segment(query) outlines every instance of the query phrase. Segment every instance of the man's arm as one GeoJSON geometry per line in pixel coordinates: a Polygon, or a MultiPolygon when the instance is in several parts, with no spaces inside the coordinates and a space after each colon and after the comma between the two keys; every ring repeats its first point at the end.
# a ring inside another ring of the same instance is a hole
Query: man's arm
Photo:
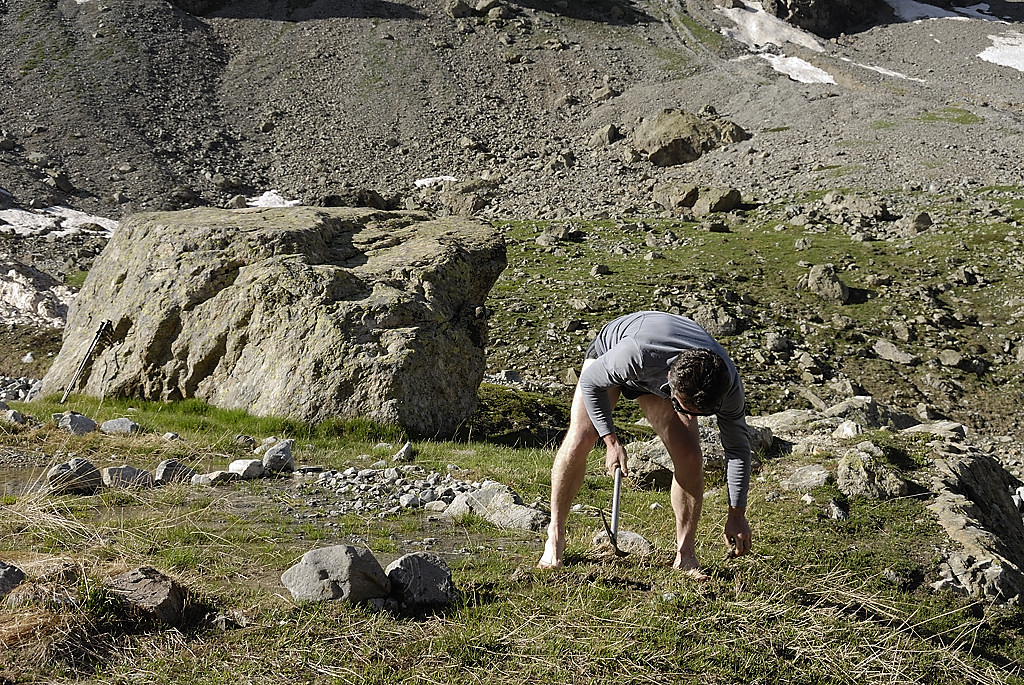
{"type": "Polygon", "coordinates": [[[642,360],[639,347],[634,340],[628,338],[619,343],[584,369],[578,381],[587,412],[600,437],[615,433],[612,417],[612,405],[608,392],[609,388],[621,386],[628,381],[637,378],[642,360]]]}

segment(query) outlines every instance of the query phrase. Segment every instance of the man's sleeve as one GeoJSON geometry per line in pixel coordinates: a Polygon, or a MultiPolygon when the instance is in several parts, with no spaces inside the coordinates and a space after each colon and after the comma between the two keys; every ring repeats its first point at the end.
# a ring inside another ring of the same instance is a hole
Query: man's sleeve
{"type": "Polygon", "coordinates": [[[633,339],[629,338],[622,341],[596,360],[581,373],[579,384],[587,412],[600,437],[610,434],[615,432],[612,417],[612,406],[608,392],[609,388],[622,386],[626,381],[637,378],[641,364],[641,353],[638,345],[633,339]]]}
{"type": "Polygon", "coordinates": [[[724,449],[726,462],[726,477],[730,507],[746,507],[749,487],[751,459],[748,428],[745,419],[745,396],[738,375],[733,388],[729,393],[717,418],[721,442],[724,449]]]}

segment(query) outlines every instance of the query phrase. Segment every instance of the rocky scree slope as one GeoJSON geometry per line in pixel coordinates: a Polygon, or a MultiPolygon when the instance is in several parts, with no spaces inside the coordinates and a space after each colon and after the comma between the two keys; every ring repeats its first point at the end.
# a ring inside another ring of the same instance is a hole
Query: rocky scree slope
{"type": "MultiPolygon", "coordinates": [[[[111,217],[142,210],[220,204],[273,187],[308,203],[381,202],[441,211],[469,211],[494,219],[569,219],[559,229],[596,239],[536,245],[542,224],[505,225],[522,261],[506,272],[535,293],[512,299],[499,283],[494,307],[491,371],[513,371],[544,387],[578,363],[575,345],[611,314],[642,307],[678,309],[734,329],[758,410],[807,399],[805,389],[846,377],[862,389],[903,405],[927,404],[972,426],[1006,434],[1017,430],[1016,390],[998,384],[1013,377],[1020,337],[1011,283],[1018,272],[1019,196],[984,187],[1021,185],[1021,72],[977,58],[992,32],[1009,30],[1021,20],[1020,3],[996,3],[990,13],[1009,22],[941,20],[905,23],[884,6],[876,21],[812,45],[761,46],[763,55],[794,53],[833,75],[835,83],[798,83],[720,31],[737,28],[725,9],[707,2],[551,4],[492,2],[473,7],[427,0],[398,4],[299,2],[214,3],[112,2],[51,3],[28,0],[0,8],[4,40],[0,45],[0,188],[0,205],[42,206],[57,202],[111,217]],[[752,135],[748,140],[720,147],[681,167],[657,167],[633,148],[631,134],[641,120],[669,106],[699,112],[708,106],[752,135]],[[736,187],[748,204],[719,223],[672,219],[653,202],[655,188],[667,182],[736,187]],[[831,262],[863,301],[839,307],[785,301],[761,287],[770,271],[760,260],[774,259],[780,287],[792,292],[811,266],[831,262]],[[447,174],[470,180],[474,200],[466,204],[454,192],[415,188],[414,179],[447,174]],[[937,224],[924,251],[892,227],[928,211],[937,224]],[[880,364],[875,337],[893,338],[923,362],[914,366],[880,364]],[[592,143],[595,132],[613,124],[625,134],[619,140],[592,143]],[[825,201],[822,193],[836,187],[852,188],[854,200],[825,201]],[[766,242],[740,247],[750,237],[706,232],[740,227],[766,242]],[[842,371],[846,365],[878,365],[885,373],[842,371]],[[588,272],[607,260],[611,276],[588,272]]],[[[88,268],[104,242],[101,237],[27,238],[0,230],[0,252],[61,278],[88,268]]],[[[32,373],[18,361],[43,339],[16,328],[6,376],[32,373]]]]}
{"type": "MultiPolygon", "coordinates": [[[[388,202],[451,211],[443,200],[412,185],[416,179],[447,175],[491,180],[484,207],[471,208],[486,215],[526,217],[615,213],[650,208],[654,182],[673,173],[738,187],[755,197],[837,186],[895,188],[1019,182],[1020,120],[1019,71],[976,59],[994,25],[981,20],[898,23],[884,5],[874,26],[821,43],[821,52],[787,43],[785,49],[834,75],[835,84],[797,83],[719,31],[737,28],[722,9],[708,2],[480,3],[479,8],[433,0],[392,3],[259,2],[247,3],[85,2],[56,4],[26,0],[1,11],[2,56],[0,183],[21,205],[64,203],[105,216],[228,202],[232,196],[274,188],[308,203],[348,203],[360,188],[376,189],[388,202]],[[629,140],[591,147],[597,129],[612,123],[625,133],[665,106],[697,111],[708,104],[755,135],[748,143],[723,148],[680,170],[656,168],[630,148],[629,140]],[[940,119],[953,108],[971,123],[954,126],[940,119]]],[[[1001,3],[992,13],[1020,21],[1019,3],[1001,3]]]]}

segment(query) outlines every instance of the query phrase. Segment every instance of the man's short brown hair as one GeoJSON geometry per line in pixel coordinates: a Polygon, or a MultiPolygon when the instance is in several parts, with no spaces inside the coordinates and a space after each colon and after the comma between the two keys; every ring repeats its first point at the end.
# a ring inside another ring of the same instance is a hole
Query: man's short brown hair
{"type": "Polygon", "coordinates": [[[723,399],[729,388],[730,374],[725,361],[710,348],[684,349],[672,363],[669,370],[668,381],[673,395],[678,396],[684,406],[688,409],[700,414],[713,414],[719,409],[723,399]]]}

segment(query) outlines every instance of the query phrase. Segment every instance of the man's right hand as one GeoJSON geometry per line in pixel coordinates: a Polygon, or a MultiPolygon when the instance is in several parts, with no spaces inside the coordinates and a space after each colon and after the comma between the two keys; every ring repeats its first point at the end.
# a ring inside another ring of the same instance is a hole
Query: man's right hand
{"type": "Polygon", "coordinates": [[[606,447],[606,456],[605,463],[608,474],[614,476],[616,467],[621,469],[623,476],[628,476],[627,461],[627,455],[623,445],[619,441],[616,434],[612,433],[602,437],[606,447]]]}

